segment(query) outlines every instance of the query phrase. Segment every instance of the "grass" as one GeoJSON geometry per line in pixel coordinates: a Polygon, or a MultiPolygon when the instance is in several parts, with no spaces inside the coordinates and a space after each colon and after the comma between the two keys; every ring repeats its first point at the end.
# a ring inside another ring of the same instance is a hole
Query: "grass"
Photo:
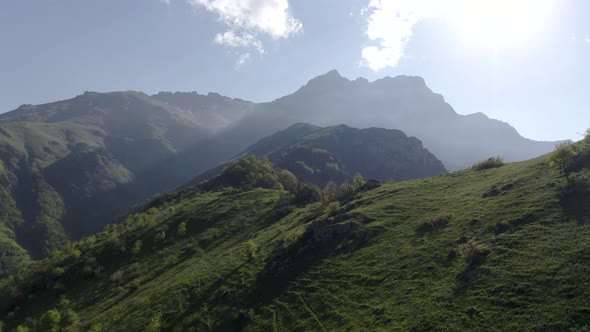
{"type": "MultiPolygon", "coordinates": [[[[100,323],[104,331],[142,331],[156,319],[165,331],[231,331],[342,330],[361,331],[567,330],[589,325],[590,239],[589,214],[571,208],[570,203],[589,196],[584,187],[562,196],[567,181],[549,166],[546,156],[525,162],[508,164],[485,171],[469,170],[425,179],[389,184],[356,195],[329,213],[317,203],[298,208],[286,215],[275,213],[284,191],[260,189],[245,192],[225,191],[201,193],[193,187],[169,196],[158,205],[120,224],[33,265],[30,271],[1,282],[2,319],[10,329],[25,323],[25,317],[36,319],[55,306],[58,295],[65,295],[86,328],[100,323]],[[138,254],[130,253],[137,239],[144,243],[138,254]],[[184,236],[176,232],[181,222],[187,222],[184,236]],[[166,239],[155,241],[155,236],[164,231],[166,239]]],[[[590,172],[585,167],[571,176],[576,183],[590,184],[590,172]]]]}

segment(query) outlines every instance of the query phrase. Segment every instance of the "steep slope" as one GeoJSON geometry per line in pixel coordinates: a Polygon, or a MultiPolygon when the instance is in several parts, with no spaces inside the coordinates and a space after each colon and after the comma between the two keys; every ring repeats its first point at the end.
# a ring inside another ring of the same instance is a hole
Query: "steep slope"
{"type": "Polygon", "coordinates": [[[197,123],[206,123],[208,128],[215,130],[219,130],[224,129],[232,125],[254,110],[256,104],[239,99],[234,99],[223,96],[216,93],[210,93],[206,95],[201,95],[196,92],[161,92],[150,97],[159,100],[177,108],[197,123]]]}
{"type": "Polygon", "coordinates": [[[506,123],[490,119],[480,112],[465,116],[457,114],[441,95],[433,93],[426,85],[422,78],[405,76],[387,77],[371,82],[361,78],[351,81],[343,77],[335,70],[313,79],[293,94],[278,99],[272,102],[260,104],[255,112],[245,117],[233,130],[232,135],[241,135],[241,141],[255,140],[298,122],[312,123],[321,126],[331,126],[343,123],[358,128],[376,127],[401,130],[411,136],[415,136],[451,170],[465,169],[480,160],[499,154],[507,161],[525,160],[553,150],[555,142],[538,142],[523,138],[516,130],[506,123]]]}
{"type": "MultiPolygon", "coordinates": [[[[342,125],[322,128],[300,123],[262,139],[238,155],[235,160],[250,155],[265,156],[280,168],[288,170],[301,179],[323,187],[330,181],[340,183],[351,179],[357,173],[369,178],[385,181],[391,180],[400,181],[439,175],[447,172],[441,162],[427,150],[423,148],[421,142],[413,137],[408,137],[401,131],[376,128],[358,129],[342,125]]],[[[225,166],[221,166],[197,177],[192,183],[198,183],[218,174],[225,166]]]]}
{"type": "Polygon", "coordinates": [[[0,115],[0,230],[0,247],[7,248],[0,258],[0,274],[13,270],[20,261],[27,262],[23,247],[33,258],[40,258],[74,238],[101,230],[104,225],[137,203],[157,192],[175,187],[187,181],[197,173],[218,163],[214,161],[195,159],[181,170],[175,170],[173,176],[166,177],[166,161],[176,158],[189,147],[212,136],[215,132],[206,121],[201,121],[177,108],[137,92],[97,93],[88,92],[73,99],[37,106],[25,105],[14,111],[0,115]]]}
{"type": "Polygon", "coordinates": [[[156,198],[139,214],[129,216],[126,222],[75,244],[32,267],[31,271],[3,281],[0,290],[1,316],[8,328],[20,325],[72,326],[99,331],[190,330],[242,331],[279,330],[391,330],[413,331],[518,330],[586,330],[590,324],[588,281],[590,242],[590,152],[569,167],[571,182],[549,166],[547,156],[486,170],[468,170],[430,178],[361,188],[338,201],[297,205],[289,193],[275,189],[226,188],[208,192],[203,185],[156,198]]]}

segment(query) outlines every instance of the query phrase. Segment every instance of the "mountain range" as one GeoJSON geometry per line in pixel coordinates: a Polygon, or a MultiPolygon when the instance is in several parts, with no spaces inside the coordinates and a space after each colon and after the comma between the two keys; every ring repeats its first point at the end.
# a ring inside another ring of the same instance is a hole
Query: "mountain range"
{"type": "Polygon", "coordinates": [[[321,185],[330,180],[344,180],[359,171],[368,177],[399,180],[428,176],[467,167],[478,161],[499,154],[508,161],[525,159],[550,151],[554,143],[533,141],[522,138],[511,126],[479,114],[465,116],[455,113],[442,97],[432,92],[421,78],[401,76],[369,82],[363,79],[351,81],[332,71],[314,79],[292,94],[267,103],[254,103],[213,93],[161,93],[151,96],[134,91],[106,93],[87,92],[72,99],[40,105],[24,105],[15,110],[0,115],[0,249],[0,274],[9,272],[33,259],[45,257],[54,249],[63,247],[68,241],[98,232],[107,224],[114,223],[135,205],[155,194],[185,185],[203,172],[221,165],[241,154],[261,153],[300,176],[305,176],[321,185]],[[310,124],[305,136],[298,136],[284,146],[265,148],[265,144],[279,140],[279,136],[253,143],[302,121],[310,124]],[[295,170],[298,161],[318,163],[295,170]],[[324,177],[322,170],[329,166],[334,176],[324,177]]]}

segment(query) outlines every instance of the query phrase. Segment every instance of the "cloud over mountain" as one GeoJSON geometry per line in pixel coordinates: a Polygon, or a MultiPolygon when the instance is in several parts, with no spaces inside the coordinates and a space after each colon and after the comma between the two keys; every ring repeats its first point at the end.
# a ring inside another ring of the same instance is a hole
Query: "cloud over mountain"
{"type": "Polygon", "coordinates": [[[260,53],[264,53],[263,43],[260,39],[261,35],[267,36],[275,40],[284,39],[301,32],[303,28],[302,23],[290,14],[289,9],[289,4],[287,0],[243,0],[239,1],[229,0],[189,0],[190,4],[197,8],[203,8],[217,15],[220,21],[227,25],[228,29],[222,33],[218,33],[213,40],[217,44],[234,48],[254,49],[260,53]]]}

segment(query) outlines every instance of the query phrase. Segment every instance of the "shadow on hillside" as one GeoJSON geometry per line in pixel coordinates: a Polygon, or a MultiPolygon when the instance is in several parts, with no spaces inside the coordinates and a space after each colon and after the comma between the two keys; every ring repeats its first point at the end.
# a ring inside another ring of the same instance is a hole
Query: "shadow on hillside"
{"type": "Polygon", "coordinates": [[[560,190],[559,194],[560,203],[566,216],[575,220],[580,224],[585,224],[590,223],[590,184],[587,179],[573,178],[569,184],[560,190]]]}

